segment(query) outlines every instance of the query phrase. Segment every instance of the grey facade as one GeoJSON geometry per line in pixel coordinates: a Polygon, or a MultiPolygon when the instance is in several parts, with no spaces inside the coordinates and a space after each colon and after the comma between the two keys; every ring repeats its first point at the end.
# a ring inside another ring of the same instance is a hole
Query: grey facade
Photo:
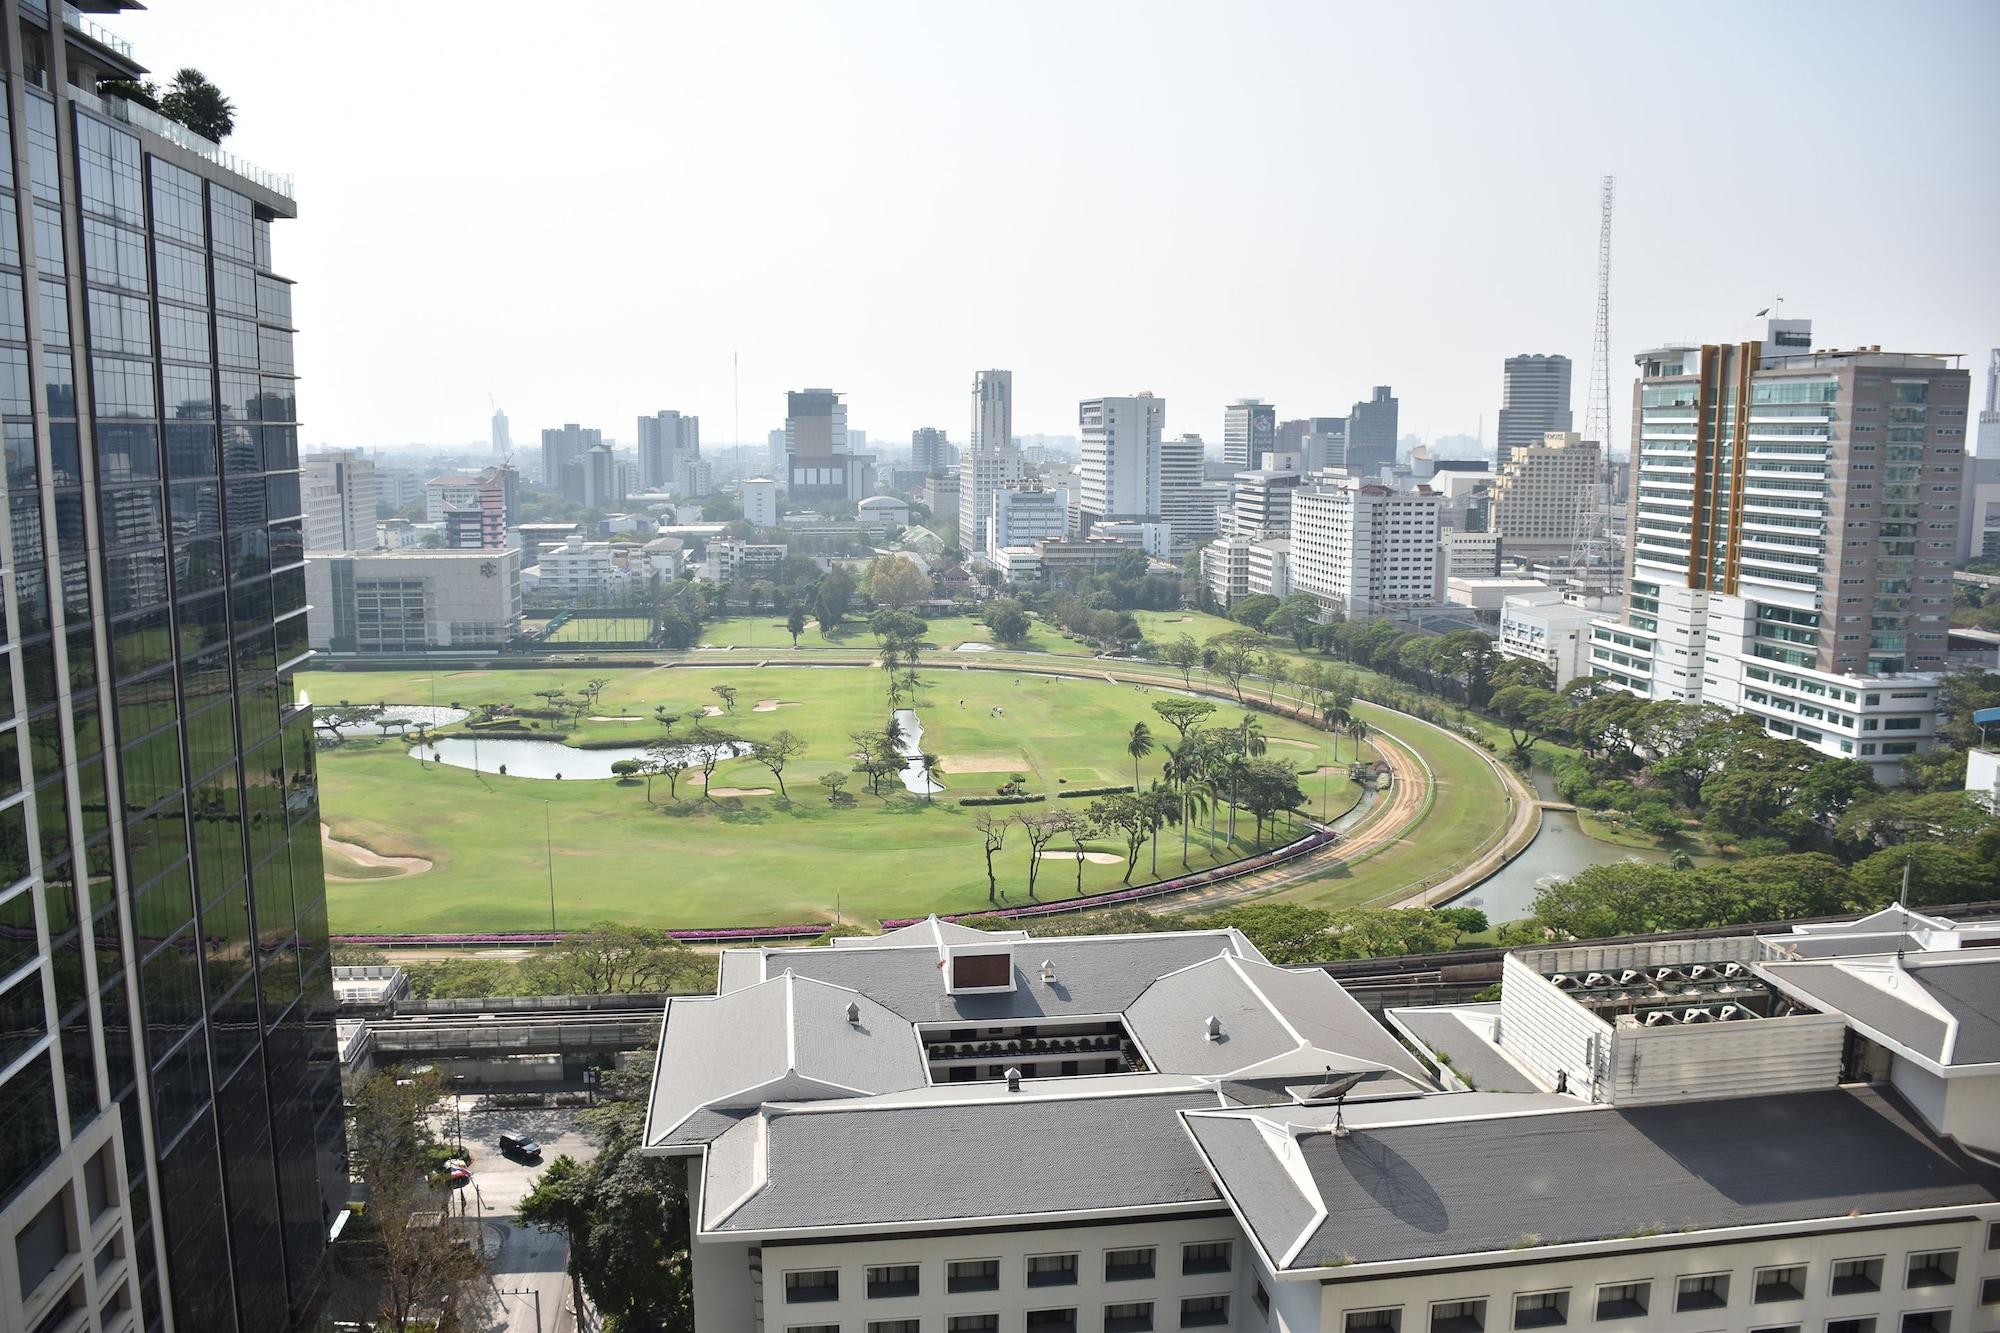
{"type": "Polygon", "coordinates": [[[6,80],[0,180],[0,414],[6,434],[4,724],[0,724],[0,1117],[0,1328],[252,1330],[284,1329],[313,1311],[324,1286],[328,1205],[343,1198],[342,1124],[310,710],[296,703],[292,673],[308,657],[289,282],[272,271],[271,223],[295,216],[288,180],[263,173],[142,108],[87,92],[103,77],[143,75],[126,45],[77,10],[0,1],[6,80]]]}
{"type": "Polygon", "coordinates": [[[640,489],[648,493],[673,489],[684,494],[692,492],[692,469],[700,455],[699,417],[672,410],[663,410],[655,414],[637,418],[637,445],[640,489]]]}
{"type": "Polygon", "coordinates": [[[1225,408],[1223,460],[1234,470],[1257,470],[1267,466],[1266,460],[1275,451],[1278,431],[1275,407],[1256,399],[1241,399],[1225,408]]]}
{"type": "Polygon", "coordinates": [[[1347,422],[1345,467],[1352,473],[1374,477],[1382,467],[1392,465],[1396,460],[1399,436],[1399,401],[1393,396],[1390,386],[1375,386],[1370,400],[1355,403],[1347,422]]]}
{"type": "Polygon", "coordinates": [[[1522,354],[1505,359],[1503,370],[1503,398],[1498,417],[1497,464],[1504,466],[1516,449],[1538,443],[1550,432],[1567,432],[1573,428],[1571,401],[1572,362],[1562,355],[1522,354]]]}
{"type": "Polygon", "coordinates": [[[602,443],[602,432],[594,428],[584,428],[574,422],[561,427],[543,430],[541,447],[542,469],[541,483],[544,488],[561,492],[566,498],[579,503],[583,502],[584,476],[582,465],[586,452],[602,443]]]}

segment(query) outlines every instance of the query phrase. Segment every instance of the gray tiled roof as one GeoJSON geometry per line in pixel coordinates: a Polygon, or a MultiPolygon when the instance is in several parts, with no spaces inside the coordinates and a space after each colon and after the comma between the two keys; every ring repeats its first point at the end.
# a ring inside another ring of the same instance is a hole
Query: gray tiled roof
{"type": "Polygon", "coordinates": [[[1759,966],[1782,985],[1807,997],[1815,1006],[1844,1014],[1857,1023],[1935,1061],[1943,1062],[1947,1023],[1909,999],[1902,998],[1864,980],[1837,961],[1772,963],[1759,966]]]}
{"type": "Polygon", "coordinates": [[[1326,972],[1318,969],[1290,970],[1263,963],[1245,962],[1242,966],[1253,982],[1312,1044],[1324,1050],[1354,1055],[1397,1070],[1426,1086],[1432,1086],[1429,1075],[1392,1034],[1326,972]]]}
{"type": "MultiPolygon", "coordinates": [[[[1292,1265],[1299,1268],[1440,1256],[1611,1238],[1642,1233],[1806,1221],[1882,1212],[1991,1203],[2000,1199],[2000,1173],[1932,1134],[1893,1096],[1867,1087],[1635,1108],[1594,1107],[1577,1111],[1356,1129],[1346,1140],[1314,1133],[1298,1140],[1303,1158],[1328,1212],[1292,1265]]],[[[1264,1180],[1270,1167],[1245,1160],[1240,1134],[1210,1155],[1224,1182],[1264,1180]]],[[[1251,1219],[1254,1226],[1281,1234],[1284,1221],[1251,1219]]]]}
{"type": "MultiPolygon", "coordinates": [[[[932,1106],[811,1111],[772,1115],[768,1123],[768,1180],[753,1196],[715,1229],[725,1232],[868,1226],[1215,1201],[1220,1196],[1176,1117],[1180,1110],[1217,1106],[1213,1093],[1169,1093],[1157,1095],[1046,1099],[1023,1094],[985,1102],[932,1106]]],[[[732,1133],[748,1136],[747,1124],[732,1133]]]]}
{"type": "Polygon", "coordinates": [[[1318,1201],[1308,1197],[1272,1151],[1256,1118],[1248,1116],[1199,1115],[1187,1117],[1186,1128],[1216,1167],[1216,1172],[1243,1218],[1274,1263],[1280,1263],[1315,1220],[1318,1201]]]}
{"type": "Polygon", "coordinates": [[[1541,1090],[1493,1044],[1465,1021],[1464,1014],[1484,1020],[1498,1013],[1500,1005],[1490,1004],[1392,1009],[1388,1015],[1429,1051],[1448,1057],[1451,1069],[1476,1088],[1490,1091],[1527,1093],[1541,1090]]]}
{"type": "Polygon", "coordinates": [[[1970,961],[1935,957],[1910,970],[1938,1003],[1951,1013],[1958,1027],[1951,1051],[1952,1065],[2000,1062],[2000,957],[1981,957],[1970,961]]]}

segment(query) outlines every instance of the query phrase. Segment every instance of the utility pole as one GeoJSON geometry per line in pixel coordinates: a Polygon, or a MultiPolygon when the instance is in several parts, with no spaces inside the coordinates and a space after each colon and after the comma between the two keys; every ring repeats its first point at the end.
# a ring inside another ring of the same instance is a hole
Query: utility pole
{"type": "Polygon", "coordinates": [[[553,872],[553,867],[550,802],[544,797],[545,815],[545,850],[551,912],[551,934],[557,932],[555,882],[553,872]]]}

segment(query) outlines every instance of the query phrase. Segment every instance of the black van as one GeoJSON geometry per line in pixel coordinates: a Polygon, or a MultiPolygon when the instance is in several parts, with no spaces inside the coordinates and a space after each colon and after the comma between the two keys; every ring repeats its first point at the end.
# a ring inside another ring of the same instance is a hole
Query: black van
{"type": "Polygon", "coordinates": [[[531,1160],[539,1159],[541,1155],[541,1147],[534,1139],[510,1134],[501,1134],[498,1140],[500,1151],[508,1157],[531,1160]]]}

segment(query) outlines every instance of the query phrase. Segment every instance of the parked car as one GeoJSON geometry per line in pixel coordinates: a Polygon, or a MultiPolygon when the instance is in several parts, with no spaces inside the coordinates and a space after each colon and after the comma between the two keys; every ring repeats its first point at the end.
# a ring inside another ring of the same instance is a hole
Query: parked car
{"type": "Polygon", "coordinates": [[[532,1138],[510,1134],[501,1134],[498,1139],[500,1151],[506,1156],[523,1160],[538,1160],[542,1152],[540,1145],[532,1138]]]}

